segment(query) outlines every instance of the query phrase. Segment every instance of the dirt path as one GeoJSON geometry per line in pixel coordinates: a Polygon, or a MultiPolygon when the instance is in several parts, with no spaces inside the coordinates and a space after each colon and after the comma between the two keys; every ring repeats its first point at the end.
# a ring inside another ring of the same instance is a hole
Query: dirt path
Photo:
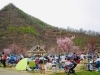
{"type": "MultiPolygon", "coordinates": [[[[33,73],[29,73],[26,71],[18,71],[14,69],[16,68],[7,68],[3,69],[5,68],[0,68],[0,75],[34,75],[32,74],[36,75],[40,75],[42,74],[40,72],[33,73]]],[[[52,71],[46,71],[45,74],[43,74],[41,75],[48,75],[52,74],[52,71]]]]}
{"type": "Polygon", "coordinates": [[[0,75],[32,75],[32,74],[25,72],[21,72],[9,70],[2,68],[0,68],[0,75]]]}

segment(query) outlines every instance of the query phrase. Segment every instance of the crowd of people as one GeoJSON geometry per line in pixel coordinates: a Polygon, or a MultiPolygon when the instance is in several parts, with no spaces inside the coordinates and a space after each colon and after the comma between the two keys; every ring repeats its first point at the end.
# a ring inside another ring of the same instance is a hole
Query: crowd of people
{"type": "MultiPolygon", "coordinates": [[[[34,61],[35,61],[36,67],[32,69],[36,70],[37,69],[41,71],[42,73],[42,71],[51,69],[53,73],[56,73],[57,72],[57,68],[60,70],[64,69],[66,71],[68,69],[72,72],[74,73],[75,72],[74,68],[76,67],[79,62],[80,64],[80,61],[85,60],[89,60],[87,61],[88,65],[87,66],[89,71],[91,71],[95,68],[94,67],[98,68],[98,72],[100,69],[100,56],[97,56],[93,62],[92,57],[92,55],[88,55],[81,53],[82,54],[70,53],[68,54],[57,54],[59,55],[50,54],[43,56],[38,56],[33,58],[35,59],[30,59],[34,61]],[[95,63],[95,66],[93,66],[93,63],[95,63]],[[43,63],[45,65],[43,68],[43,63]]],[[[22,58],[26,58],[25,57],[21,55],[22,56],[17,56],[16,58],[12,57],[8,57],[3,51],[0,58],[0,62],[2,63],[3,67],[6,67],[6,62],[13,64],[17,64],[22,58]]],[[[27,70],[31,71],[32,70],[28,65],[28,69],[27,70]]],[[[31,58],[33,57],[29,57],[29,59],[31,58]]]]}
{"type": "Polygon", "coordinates": [[[92,71],[96,68],[97,68],[99,72],[100,64],[100,56],[96,55],[95,54],[95,58],[93,62],[92,58],[93,60],[92,55],[88,55],[81,53],[82,54],[70,53],[68,54],[57,55],[49,54],[45,56],[43,57],[45,58],[41,57],[36,57],[35,61],[36,65],[36,68],[34,69],[39,69],[39,68],[44,71],[44,68],[46,70],[50,70],[51,69],[53,73],[56,73],[58,68],[58,70],[63,70],[64,68],[65,72],[67,68],[68,69],[72,72],[74,73],[76,71],[74,70],[78,63],[79,65],[80,61],[82,61],[87,60],[87,64],[86,68],[87,67],[89,68],[87,70],[92,71]],[[44,63],[45,66],[43,67],[40,65],[42,64],[44,63]],[[89,59],[89,62],[88,60],[89,59]]]}

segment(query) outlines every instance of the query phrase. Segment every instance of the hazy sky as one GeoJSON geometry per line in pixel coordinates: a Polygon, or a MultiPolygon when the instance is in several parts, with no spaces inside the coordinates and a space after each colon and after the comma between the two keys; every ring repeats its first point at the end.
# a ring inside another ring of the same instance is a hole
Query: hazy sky
{"type": "Polygon", "coordinates": [[[70,27],[76,29],[84,28],[82,29],[86,30],[90,30],[99,31],[100,33],[100,0],[0,0],[0,9],[1,9],[6,5],[10,3],[13,3],[14,5],[22,10],[27,13],[33,16],[38,18],[43,21],[53,26],[64,28],[70,27]]]}

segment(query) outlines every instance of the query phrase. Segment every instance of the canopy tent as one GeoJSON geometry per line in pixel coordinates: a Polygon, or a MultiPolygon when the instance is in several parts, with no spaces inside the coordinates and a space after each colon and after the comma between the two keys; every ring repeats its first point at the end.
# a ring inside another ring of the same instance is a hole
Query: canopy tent
{"type": "Polygon", "coordinates": [[[28,61],[28,59],[29,58],[24,58],[22,59],[18,62],[16,66],[16,70],[26,70],[27,65],[27,61],[28,63],[29,62],[29,66],[31,67],[35,67],[35,62],[34,61],[28,61]]]}

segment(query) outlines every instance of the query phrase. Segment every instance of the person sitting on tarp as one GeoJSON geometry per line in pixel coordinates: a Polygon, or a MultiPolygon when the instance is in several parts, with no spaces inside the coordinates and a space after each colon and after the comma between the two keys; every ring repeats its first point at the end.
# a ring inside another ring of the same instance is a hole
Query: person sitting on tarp
{"type": "Polygon", "coordinates": [[[26,70],[28,71],[32,71],[32,70],[29,66],[29,62],[27,62],[26,70]]]}

